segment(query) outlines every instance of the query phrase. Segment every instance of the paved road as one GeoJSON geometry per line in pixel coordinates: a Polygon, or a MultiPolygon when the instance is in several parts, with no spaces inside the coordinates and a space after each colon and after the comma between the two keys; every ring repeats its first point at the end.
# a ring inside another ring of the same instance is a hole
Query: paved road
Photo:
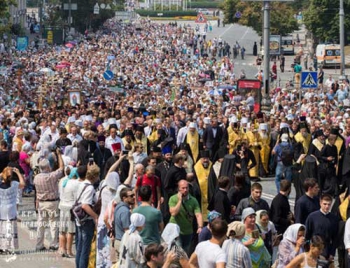
{"type": "MultiPolygon", "coordinates": [[[[75,266],[74,259],[63,258],[56,252],[45,251],[41,252],[36,252],[35,249],[37,235],[36,234],[36,213],[34,207],[34,197],[24,197],[22,204],[19,208],[19,217],[22,222],[18,222],[19,240],[19,250],[17,250],[15,255],[0,255],[0,267],[3,268],[74,268],[75,266]]],[[[48,247],[48,243],[46,240],[45,246],[48,247]]],[[[48,231],[45,237],[49,237],[48,231]]]]}

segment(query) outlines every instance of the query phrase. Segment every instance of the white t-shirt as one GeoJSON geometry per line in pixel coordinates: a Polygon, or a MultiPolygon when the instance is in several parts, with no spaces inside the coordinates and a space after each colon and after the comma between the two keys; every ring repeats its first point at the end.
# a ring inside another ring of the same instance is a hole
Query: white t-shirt
{"type": "Polygon", "coordinates": [[[200,242],[196,247],[195,252],[197,256],[198,262],[198,266],[201,268],[211,268],[216,267],[217,262],[218,263],[226,263],[226,254],[222,248],[218,245],[213,243],[208,240],[209,241],[200,242]]]}

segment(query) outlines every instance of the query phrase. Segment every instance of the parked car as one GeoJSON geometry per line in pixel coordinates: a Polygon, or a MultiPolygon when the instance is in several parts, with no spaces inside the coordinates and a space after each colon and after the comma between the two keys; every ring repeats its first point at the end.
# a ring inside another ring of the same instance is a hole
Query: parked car
{"type": "Polygon", "coordinates": [[[198,13],[202,13],[204,15],[211,15],[212,13],[213,12],[207,9],[198,9],[197,11],[198,13]]]}

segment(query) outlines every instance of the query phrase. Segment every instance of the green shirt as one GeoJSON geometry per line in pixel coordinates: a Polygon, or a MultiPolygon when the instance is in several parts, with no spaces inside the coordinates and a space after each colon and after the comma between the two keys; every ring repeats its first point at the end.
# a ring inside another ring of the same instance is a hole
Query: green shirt
{"type": "Polygon", "coordinates": [[[155,243],[160,244],[160,235],[159,224],[163,221],[161,212],[153,207],[151,206],[139,206],[133,210],[133,213],[138,213],[144,215],[146,220],[145,225],[143,229],[140,233],[140,235],[142,238],[144,245],[148,245],[152,243],[155,243]]]}
{"type": "MultiPolygon", "coordinates": [[[[183,235],[188,235],[193,233],[193,219],[195,218],[195,214],[197,213],[201,213],[200,207],[198,202],[193,196],[189,195],[188,194],[188,198],[183,199],[183,202],[180,209],[179,213],[175,216],[171,216],[170,221],[168,222],[174,223],[179,225],[180,229],[180,234],[183,235]],[[188,214],[186,211],[184,207],[185,204],[188,214]]],[[[176,194],[169,199],[169,208],[172,208],[176,206],[178,202],[178,195],[176,194]]]]}
{"type": "Polygon", "coordinates": [[[301,66],[297,64],[296,66],[295,64],[294,71],[296,73],[300,73],[302,71],[302,67],[301,66]]]}

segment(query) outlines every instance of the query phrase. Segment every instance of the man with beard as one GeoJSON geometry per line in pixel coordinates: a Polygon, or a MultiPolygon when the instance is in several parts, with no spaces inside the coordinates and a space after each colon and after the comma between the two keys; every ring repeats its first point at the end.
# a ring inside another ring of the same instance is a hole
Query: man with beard
{"type": "Polygon", "coordinates": [[[209,189],[208,184],[208,180],[209,174],[212,164],[210,160],[209,159],[210,154],[208,150],[203,150],[205,151],[201,151],[199,161],[195,164],[194,169],[195,174],[200,188],[201,194],[201,208],[203,219],[207,220],[208,208],[209,201],[208,198],[208,191],[209,189]]]}
{"type": "Polygon", "coordinates": [[[134,147],[134,136],[132,130],[128,129],[127,128],[124,132],[124,137],[122,139],[124,146],[124,147],[128,145],[130,145],[133,149],[134,147]]]}
{"type": "Polygon", "coordinates": [[[321,156],[322,151],[325,145],[325,138],[324,134],[322,130],[317,130],[315,134],[315,137],[310,145],[308,153],[308,155],[312,155],[316,157],[317,161],[320,163],[318,171],[318,184],[321,190],[321,192],[324,187],[324,183],[326,174],[326,169],[324,164],[323,163],[321,156]]]}
{"type": "Polygon", "coordinates": [[[103,180],[105,175],[104,170],[105,172],[105,166],[109,158],[112,157],[110,150],[106,149],[105,146],[105,136],[101,135],[102,136],[98,136],[97,141],[98,139],[98,145],[96,149],[93,154],[94,161],[99,167],[101,172],[100,173],[100,180],[103,180]]]}
{"type": "Polygon", "coordinates": [[[142,126],[138,125],[135,129],[135,142],[137,143],[141,143],[143,146],[143,151],[147,154],[149,153],[150,149],[150,144],[148,139],[145,135],[144,132],[144,128],[142,126]]]}
{"type": "Polygon", "coordinates": [[[296,143],[301,143],[303,147],[304,152],[302,153],[306,153],[308,152],[311,141],[311,134],[308,133],[307,126],[305,122],[300,122],[299,126],[299,130],[294,137],[296,143]]]}
{"type": "Polygon", "coordinates": [[[188,144],[189,146],[190,151],[189,152],[192,157],[193,161],[196,162],[198,158],[199,154],[199,150],[200,150],[199,146],[199,142],[200,138],[196,128],[198,128],[197,127],[196,123],[192,122],[191,122],[188,127],[188,131],[185,137],[184,142],[188,144]]]}
{"type": "Polygon", "coordinates": [[[160,147],[151,147],[149,157],[144,159],[142,162],[142,165],[146,167],[148,164],[149,159],[152,158],[156,159],[156,164],[158,164],[162,162],[162,152],[160,147]]]}
{"type": "Polygon", "coordinates": [[[189,174],[189,173],[193,173],[193,167],[194,163],[192,158],[189,153],[190,149],[188,144],[187,143],[183,143],[179,145],[179,150],[178,154],[183,156],[184,158],[184,163],[183,167],[186,169],[186,173],[189,174]]]}
{"type": "Polygon", "coordinates": [[[172,150],[170,146],[165,146],[162,150],[163,157],[163,161],[160,163],[156,165],[156,169],[160,175],[160,177],[162,184],[162,190],[164,190],[164,181],[167,174],[169,170],[172,165],[172,150]]]}
{"type": "Polygon", "coordinates": [[[164,203],[165,208],[162,209],[164,221],[165,225],[169,220],[170,216],[169,212],[168,205],[169,198],[177,192],[177,185],[180,180],[185,180],[186,178],[186,171],[184,167],[183,168],[184,162],[184,156],[180,154],[178,154],[173,157],[173,164],[169,169],[163,181],[163,177],[162,180],[164,187],[164,200],[163,205],[164,203]]]}

